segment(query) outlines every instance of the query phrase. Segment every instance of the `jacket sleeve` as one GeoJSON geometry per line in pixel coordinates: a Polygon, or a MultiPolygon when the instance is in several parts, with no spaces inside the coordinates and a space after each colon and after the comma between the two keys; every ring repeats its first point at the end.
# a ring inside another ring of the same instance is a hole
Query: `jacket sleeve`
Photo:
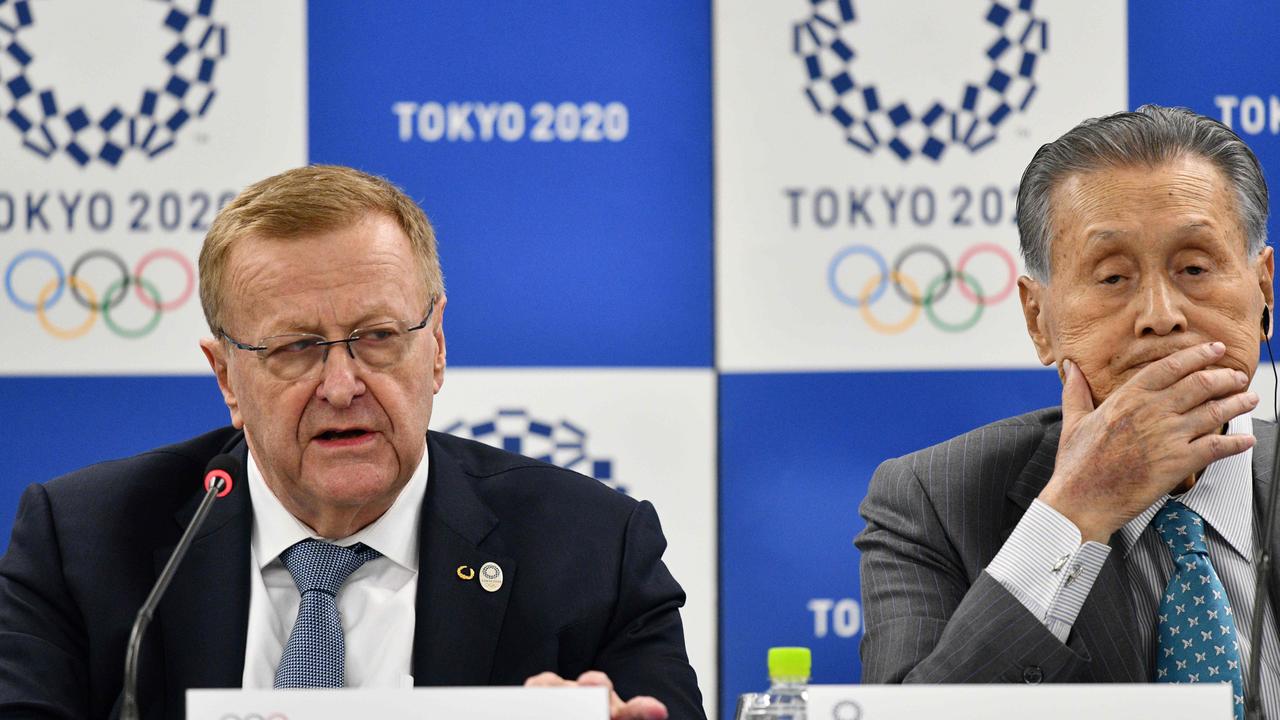
{"type": "Polygon", "coordinates": [[[65,583],[61,560],[63,555],[45,488],[32,484],[22,495],[7,552],[0,559],[0,716],[40,718],[81,718],[90,716],[87,636],[83,619],[65,583]]]}
{"type": "MultiPolygon", "coordinates": [[[[930,496],[907,461],[899,459],[885,461],[876,471],[860,511],[867,524],[855,543],[861,552],[861,579],[866,627],[861,646],[864,683],[1069,682],[1089,659],[1082,644],[1074,636],[1064,645],[1025,606],[984,570],[973,577],[968,571],[930,496]]],[[[998,518],[977,517],[977,503],[970,503],[959,523],[992,523],[998,518]]]]}
{"type": "Polygon", "coordinates": [[[616,609],[610,622],[603,645],[596,659],[596,668],[608,674],[620,696],[625,700],[637,695],[652,695],[667,706],[671,720],[706,720],[695,674],[687,658],[679,609],[684,604],[686,596],[661,559],[667,544],[653,506],[645,500],[637,504],[628,521],[625,532],[616,609]]]}

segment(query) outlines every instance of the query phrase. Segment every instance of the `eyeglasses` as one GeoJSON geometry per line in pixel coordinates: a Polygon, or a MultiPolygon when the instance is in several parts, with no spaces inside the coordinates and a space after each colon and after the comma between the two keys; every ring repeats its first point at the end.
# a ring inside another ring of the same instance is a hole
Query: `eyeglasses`
{"type": "Polygon", "coordinates": [[[408,351],[412,337],[410,333],[426,328],[436,304],[433,298],[424,318],[419,322],[405,321],[401,322],[389,321],[354,330],[346,339],[329,340],[320,335],[303,333],[269,336],[252,345],[237,341],[220,328],[218,334],[237,349],[253,352],[258,356],[269,373],[281,380],[296,380],[323,365],[332,346],[344,344],[349,355],[371,369],[380,370],[394,366],[402,360],[408,351]]]}

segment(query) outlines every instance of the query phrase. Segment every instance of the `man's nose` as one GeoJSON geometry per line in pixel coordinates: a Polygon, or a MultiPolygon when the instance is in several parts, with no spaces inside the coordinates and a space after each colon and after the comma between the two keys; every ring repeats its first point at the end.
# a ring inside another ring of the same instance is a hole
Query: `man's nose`
{"type": "Polygon", "coordinates": [[[322,361],[320,381],[316,389],[316,396],[334,406],[340,408],[348,407],[354,399],[365,392],[365,385],[361,376],[362,368],[356,360],[350,342],[338,346],[328,346],[326,356],[322,361]]]}
{"type": "Polygon", "coordinates": [[[1135,334],[1139,336],[1150,335],[1164,336],[1176,332],[1181,332],[1187,330],[1187,323],[1183,307],[1184,298],[1182,294],[1167,277],[1159,277],[1144,284],[1140,299],[1141,306],[1135,324],[1135,334]]]}

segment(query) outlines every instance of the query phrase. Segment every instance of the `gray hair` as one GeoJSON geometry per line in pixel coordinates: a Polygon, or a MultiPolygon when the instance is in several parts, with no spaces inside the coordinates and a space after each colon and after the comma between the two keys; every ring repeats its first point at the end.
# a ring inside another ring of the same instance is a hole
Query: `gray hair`
{"type": "Polygon", "coordinates": [[[1249,148],[1232,130],[1217,121],[1184,108],[1173,108],[1147,104],[1132,112],[1123,112],[1084,121],[1053,142],[1041,146],[1022,175],[1017,197],[1017,219],[1022,257],[1031,276],[1045,283],[1049,278],[1049,252],[1053,226],[1051,197],[1058,184],[1072,174],[1109,168],[1136,166],[1156,167],[1185,156],[1201,156],[1217,167],[1236,192],[1240,224],[1245,233],[1250,258],[1263,251],[1267,240],[1268,192],[1259,161],[1249,148]]]}

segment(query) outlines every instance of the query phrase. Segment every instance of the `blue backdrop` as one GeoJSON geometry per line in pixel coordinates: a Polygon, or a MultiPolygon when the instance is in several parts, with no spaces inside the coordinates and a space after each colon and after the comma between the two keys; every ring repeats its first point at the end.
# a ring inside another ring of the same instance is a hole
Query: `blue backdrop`
{"type": "MultiPolygon", "coordinates": [[[[709,2],[596,3],[585,0],[481,7],[469,2],[312,2],[307,11],[309,160],[352,165],[393,178],[426,207],[439,232],[450,298],[447,323],[450,367],[715,368],[713,312],[712,10],[709,2]],[[432,139],[431,103],[515,104],[523,110],[525,126],[518,139],[484,138],[473,108],[466,118],[473,139],[432,139]],[[581,129],[550,140],[535,139],[540,102],[557,111],[567,102],[580,121],[597,106],[626,107],[626,134],[619,139],[583,140],[581,129]]],[[[858,678],[856,617],[844,617],[842,637],[824,601],[860,600],[854,537],[862,526],[855,509],[878,462],[999,418],[1058,402],[1057,378],[1051,371],[983,371],[721,374],[718,381],[718,461],[719,539],[719,699],[722,714],[731,711],[735,695],[764,685],[764,650],[775,643],[814,646],[816,682],[851,682],[858,678]]],[[[4,547],[21,488],[84,465],[182,439],[227,422],[211,377],[0,376],[0,392],[10,421],[0,448],[12,460],[0,477],[0,550],[4,547]]],[[[1129,103],[1181,104],[1232,123],[1260,155],[1272,181],[1280,164],[1280,118],[1273,96],[1280,84],[1273,39],[1280,36],[1280,10],[1248,0],[1161,3],[1133,1],[1128,4],[1129,103]]],[[[746,6],[725,4],[716,13],[750,12],[746,6]]],[[[22,352],[20,343],[3,342],[3,352],[22,352]]]]}

